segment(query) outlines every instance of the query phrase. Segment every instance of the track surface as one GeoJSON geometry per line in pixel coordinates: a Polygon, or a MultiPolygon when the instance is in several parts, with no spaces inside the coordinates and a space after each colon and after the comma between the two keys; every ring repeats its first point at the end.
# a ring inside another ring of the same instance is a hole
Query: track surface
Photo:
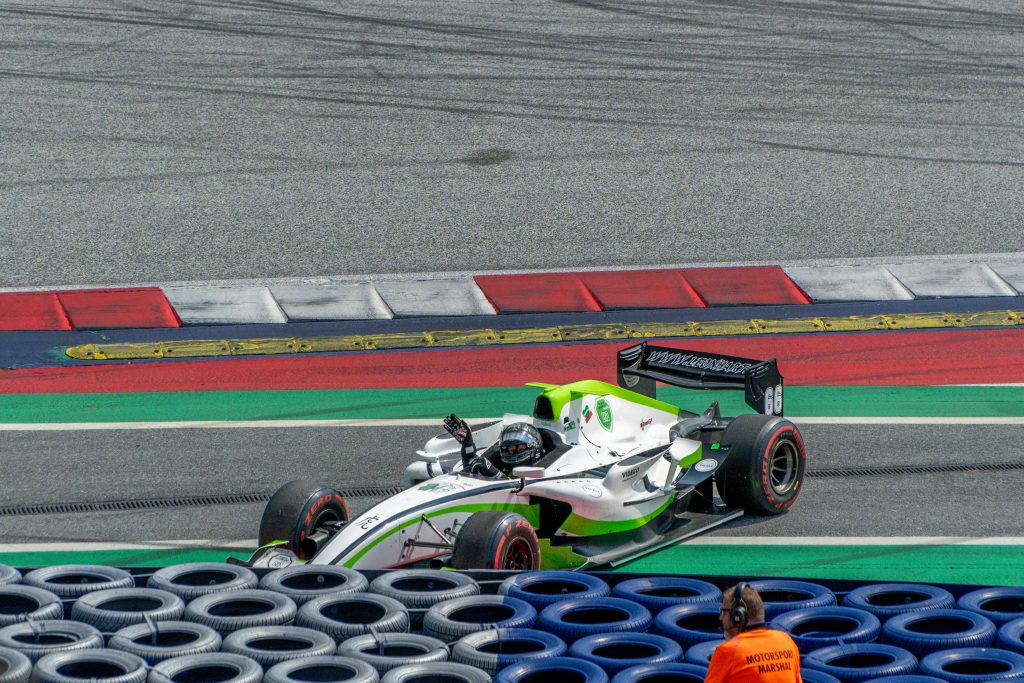
{"type": "Polygon", "coordinates": [[[1017,0],[815,1],[543,2],[402,0],[394,3],[289,1],[133,3],[17,0],[0,6],[0,194],[0,285],[48,285],[365,273],[885,255],[1022,251],[1024,209],[1018,199],[1024,166],[1021,124],[1024,11],[1017,0]]]}
{"type": "MultiPolygon", "coordinates": [[[[412,451],[439,430],[430,427],[324,428],[289,428],[5,433],[0,467],[5,473],[5,505],[83,502],[269,492],[288,479],[308,478],[342,487],[399,485],[412,451]]],[[[781,518],[747,518],[714,533],[727,536],[1019,536],[1019,518],[1009,510],[1024,485],[1024,471],[1005,471],[809,479],[797,505],[781,518]]],[[[1018,426],[863,426],[809,424],[802,427],[811,451],[811,469],[881,466],[987,464],[1019,461],[1018,426]]],[[[254,539],[263,504],[244,504],[143,511],[0,517],[0,535],[6,543],[81,540],[130,541],[185,539],[254,539]]],[[[349,500],[353,512],[365,509],[376,499],[358,498],[349,500]]]]}

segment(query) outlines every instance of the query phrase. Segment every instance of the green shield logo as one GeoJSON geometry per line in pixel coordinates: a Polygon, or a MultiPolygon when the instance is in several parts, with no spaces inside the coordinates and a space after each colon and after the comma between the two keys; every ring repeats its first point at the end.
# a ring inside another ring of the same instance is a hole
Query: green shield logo
{"type": "Polygon", "coordinates": [[[603,398],[597,400],[595,403],[595,409],[602,427],[607,431],[612,431],[613,425],[612,412],[610,407],[603,398]]]}

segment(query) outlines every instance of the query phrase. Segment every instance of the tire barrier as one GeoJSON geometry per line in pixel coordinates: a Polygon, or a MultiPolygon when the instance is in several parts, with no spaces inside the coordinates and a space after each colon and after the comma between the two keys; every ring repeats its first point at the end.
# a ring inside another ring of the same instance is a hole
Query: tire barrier
{"type": "Polygon", "coordinates": [[[911,674],[915,673],[918,663],[916,657],[905,649],[890,645],[874,643],[857,643],[848,645],[834,645],[812,651],[802,658],[801,668],[816,669],[832,675],[843,683],[855,683],[874,678],[911,674]]]}
{"type": "Polygon", "coordinates": [[[67,564],[35,569],[25,574],[22,580],[23,584],[50,591],[64,600],[73,600],[89,592],[106,589],[135,587],[133,575],[122,569],[98,565],[67,564]]]}
{"type": "Polygon", "coordinates": [[[195,622],[211,627],[223,636],[237,630],[259,626],[270,626],[290,624],[298,613],[294,602],[286,596],[276,592],[258,589],[241,589],[218,593],[209,593],[191,600],[187,605],[183,614],[184,620],[195,622]]]}
{"type": "Polygon", "coordinates": [[[882,677],[863,682],[864,683],[946,683],[943,679],[919,674],[909,674],[905,675],[882,677]]]}
{"type": "MultiPolygon", "coordinates": [[[[804,683],[840,683],[839,679],[832,675],[823,671],[817,669],[809,668],[802,666],[800,671],[802,679],[804,683]]],[[[887,680],[894,677],[888,677],[883,680],[887,680]]],[[[871,679],[877,681],[884,679],[871,679]]]]}
{"type": "Polygon", "coordinates": [[[998,627],[1015,619],[1024,618],[1024,587],[991,587],[979,589],[962,595],[957,602],[957,607],[979,613],[989,619],[998,627]]]}
{"type": "Polygon", "coordinates": [[[260,683],[263,678],[263,671],[259,664],[248,658],[237,654],[217,652],[182,656],[163,660],[152,667],[148,683],[175,683],[183,681],[217,681],[217,683],[260,683]]]}
{"type": "Polygon", "coordinates": [[[1022,654],[1024,654],[1024,617],[1006,623],[1000,627],[995,643],[997,647],[1022,654]]]}
{"type": "Polygon", "coordinates": [[[548,605],[540,613],[535,624],[537,628],[553,633],[569,643],[583,637],[600,633],[621,632],[645,632],[652,624],[652,615],[646,608],[632,601],[613,597],[593,597],[591,598],[571,598],[548,605]]]}
{"type": "Polygon", "coordinates": [[[864,610],[873,613],[883,622],[895,615],[911,611],[934,609],[949,609],[955,607],[955,601],[951,593],[939,587],[922,584],[892,583],[881,583],[862,586],[851,590],[843,599],[842,605],[864,610]]]}
{"type": "Polygon", "coordinates": [[[955,648],[932,653],[922,659],[919,666],[919,673],[940,678],[950,683],[982,683],[986,681],[1003,681],[1024,679],[1024,655],[1014,652],[992,648],[955,648]]]}
{"type": "Polygon", "coordinates": [[[477,668],[465,664],[449,662],[432,662],[428,663],[404,665],[388,671],[381,679],[381,683],[414,683],[418,681],[424,683],[434,683],[442,680],[448,683],[491,683],[491,675],[477,668]]]}
{"type": "Polygon", "coordinates": [[[150,621],[168,621],[180,619],[185,609],[185,603],[180,597],[163,590],[151,588],[117,588],[90,592],[78,598],[71,608],[72,619],[93,625],[103,633],[113,633],[127,626],[150,621]]]}
{"type": "Polygon", "coordinates": [[[451,642],[486,628],[523,628],[532,626],[537,619],[538,615],[534,607],[525,601],[513,597],[498,595],[474,595],[453,599],[434,604],[424,615],[422,626],[423,633],[446,642],[451,642]]]}
{"type": "Polygon", "coordinates": [[[710,640],[698,643],[685,650],[683,662],[694,664],[707,667],[715,650],[725,639],[719,640],[710,640]]]}
{"type": "Polygon", "coordinates": [[[22,580],[22,576],[21,572],[14,568],[4,564],[0,564],[0,586],[3,586],[20,583],[22,580]]]}
{"type": "Polygon", "coordinates": [[[449,658],[449,649],[443,641],[424,635],[408,633],[386,633],[360,636],[347,639],[338,646],[337,655],[360,659],[370,664],[381,674],[401,666],[434,662],[446,662],[449,658]]]}
{"type": "Polygon", "coordinates": [[[40,658],[34,666],[32,678],[35,683],[94,683],[99,680],[105,683],[144,683],[148,675],[148,666],[142,658],[128,653],[106,649],[90,649],[73,651],[51,653],[40,658]]]}
{"type": "Polygon", "coordinates": [[[686,683],[703,683],[707,671],[707,667],[686,663],[660,663],[635,666],[621,671],[612,679],[612,683],[638,683],[649,680],[658,681],[664,681],[668,680],[686,683]]]}
{"type": "Polygon", "coordinates": [[[349,637],[371,633],[406,632],[410,631],[410,617],[407,608],[397,600],[386,596],[369,593],[350,593],[337,596],[324,596],[308,601],[300,607],[295,621],[296,625],[315,629],[328,634],[339,641],[349,637]]]}
{"type": "Polygon", "coordinates": [[[584,573],[562,570],[544,571],[528,571],[509,577],[500,584],[498,589],[499,593],[524,600],[534,606],[539,612],[552,603],[571,598],[592,598],[609,596],[611,591],[607,583],[598,577],[584,573]]]}
{"type": "Polygon", "coordinates": [[[33,667],[31,660],[24,654],[8,648],[0,648],[0,683],[28,683],[33,667]]]}
{"type": "Polygon", "coordinates": [[[313,680],[322,683],[378,683],[379,675],[375,669],[364,661],[349,657],[333,656],[319,656],[289,660],[275,665],[266,670],[262,683],[308,683],[313,680]]]}
{"type": "Polygon", "coordinates": [[[702,642],[722,639],[719,604],[696,604],[694,605],[679,605],[662,610],[653,620],[651,631],[671,638],[677,642],[685,649],[702,642]]]}
{"type": "Polygon", "coordinates": [[[42,620],[62,619],[64,615],[63,603],[59,597],[50,591],[18,583],[11,583],[0,586],[0,627],[32,619],[37,621],[42,620]]]}
{"type": "Polygon", "coordinates": [[[495,683],[519,683],[529,681],[559,681],[565,683],[608,683],[609,677],[599,666],[591,662],[570,657],[554,657],[534,660],[512,665],[500,671],[494,679],[495,683]]]}
{"type": "Polygon", "coordinates": [[[973,647],[987,647],[992,644],[997,633],[996,627],[990,620],[978,613],[959,609],[939,609],[933,610],[909,612],[894,616],[887,620],[882,630],[882,641],[903,648],[919,656],[946,649],[973,647]]]}
{"type": "Polygon", "coordinates": [[[295,626],[262,626],[238,630],[225,637],[220,651],[243,655],[259,663],[264,669],[285,661],[306,657],[328,656],[336,654],[337,644],[331,636],[316,630],[295,626]]]}
{"type": "Polygon", "coordinates": [[[567,653],[568,648],[564,641],[553,634],[534,629],[518,628],[498,628],[484,630],[464,636],[453,645],[451,651],[451,660],[473,666],[493,675],[510,665],[527,661],[563,656],[567,653]]]}
{"type": "Polygon", "coordinates": [[[259,588],[278,592],[288,596],[299,606],[312,599],[326,595],[335,595],[367,591],[369,581],[358,571],[348,568],[331,565],[296,565],[275,570],[265,575],[259,582],[259,588]]]}
{"type": "Polygon", "coordinates": [[[215,652],[221,650],[222,638],[214,629],[198,623],[179,621],[163,621],[137,624],[123,628],[110,637],[106,647],[140,656],[150,665],[175,657],[215,652]]]}
{"type": "Polygon", "coordinates": [[[770,621],[770,627],[787,632],[794,640],[801,652],[809,652],[826,646],[844,643],[859,643],[872,642],[879,636],[882,626],[879,619],[869,612],[854,608],[838,606],[831,606],[795,610],[783,613],[770,621]]]}
{"type": "Polygon", "coordinates": [[[625,669],[643,664],[672,663],[682,659],[683,651],[680,645],[668,637],[647,633],[621,632],[592,635],[582,638],[573,643],[568,655],[593,662],[612,675],[625,669]]]}
{"type": "Polygon", "coordinates": [[[836,605],[836,598],[832,591],[826,587],[812,582],[781,579],[763,579],[752,581],[748,584],[759,593],[764,603],[766,621],[770,621],[776,617],[786,612],[795,610],[836,605]]]}
{"type": "Polygon", "coordinates": [[[224,563],[198,562],[174,565],[157,570],[147,581],[147,587],[161,589],[175,594],[182,598],[186,603],[198,597],[209,594],[235,590],[252,589],[258,587],[258,579],[255,573],[245,567],[224,563]]]}
{"type": "Polygon", "coordinates": [[[449,571],[430,569],[397,570],[380,575],[369,584],[368,591],[397,600],[408,608],[412,625],[417,626],[421,623],[424,612],[434,604],[456,598],[479,594],[480,590],[476,581],[467,575],[449,571]]]}
{"type": "Polygon", "coordinates": [[[37,622],[20,622],[0,629],[0,647],[12,649],[20,652],[34,662],[46,655],[57,652],[97,648],[102,648],[104,643],[102,634],[94,627],[84,623],[67,620],[46,620],[37,622]]]}
{"type": "Polygon", "coordinates": [[[616,584],[611,591],[611,596],[632,600],[646,607],[653,615],[665,608],[680,604],[720,603],[722,599],[722,592],[717,586],[705,581],[680,577],[659,576],[629,579],[616,584]]]}

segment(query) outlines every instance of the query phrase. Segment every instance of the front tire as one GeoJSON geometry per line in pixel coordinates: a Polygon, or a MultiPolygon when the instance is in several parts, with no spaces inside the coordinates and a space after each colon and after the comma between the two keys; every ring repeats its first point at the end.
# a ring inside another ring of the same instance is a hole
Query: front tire
{"type": "Polygon", "coordinates": [[[535,570],[540,568],[541,556],[537,534],[532,525],[522,515],[498,510],[487,510],[473,513],[460,530],[455,542],[451,562],[455,569],[488,569],[535,570]]]}
{"type": "Polygon", "coordinates": [[[730,451],[717,476],[718,493],[726,504],[742,508],[750,514],[773,515],[782,513],[792,505],[801,490],[806,468],[806,451],[802,437],[794,424],[776,416],[745,414],[737,417],[728,425],[721,439],[723,445],[730,444],[730,451]]]}
{"type": "Polygon", "coordinates": [[[349,518],[347,507],[340,493],[334,489],[310,482],[298,480],[287,483],[279,488],[267,504],[260,522],[259,541],[260,546],[279,541],[285,541],[288,548],[301,559],[308,560],[315,554],[319,544],[310,538],[318,528],[332,522],[347,522],[349,518]]]}

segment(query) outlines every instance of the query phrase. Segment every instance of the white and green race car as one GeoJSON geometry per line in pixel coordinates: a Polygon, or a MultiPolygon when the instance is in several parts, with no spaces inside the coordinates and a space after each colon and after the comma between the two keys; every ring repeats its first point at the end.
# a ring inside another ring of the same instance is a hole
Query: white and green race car
{"type": "Polygon", "coordinates": [[[540,390],[530,415],[507,415],[499,422],[472,430],[474,442],[485,453],[495,445],[505,424],[530,422],[541,434],[545,454],[538,462],[485,476],[464,471],[459,443],[447,434],[429,440],[405,471],[407,488],[351,520],[341,496],[335,489],[302,481],[290,482],[277,491],[266,507],[260,526],[260,547],[249,564],[279,567],[295,562],[337,564],[357,569],[378,569],[428,565],[470,569],[586,568],[619,564],[748,513],[766,515],[781,514],[793,504],[802,487],[806,463],[805,444],[796,426],[783,417],[783,382],[775,360],[761,361],[640,344],[618,352],[618,386],[590,379],[563,385],[531,384],[540,390]],[[716,402],[698,414],[656,399],[654,390],[658,381],[689,388],[744,389],[746,401],[757,413],[722,418],[716,402]]]}

